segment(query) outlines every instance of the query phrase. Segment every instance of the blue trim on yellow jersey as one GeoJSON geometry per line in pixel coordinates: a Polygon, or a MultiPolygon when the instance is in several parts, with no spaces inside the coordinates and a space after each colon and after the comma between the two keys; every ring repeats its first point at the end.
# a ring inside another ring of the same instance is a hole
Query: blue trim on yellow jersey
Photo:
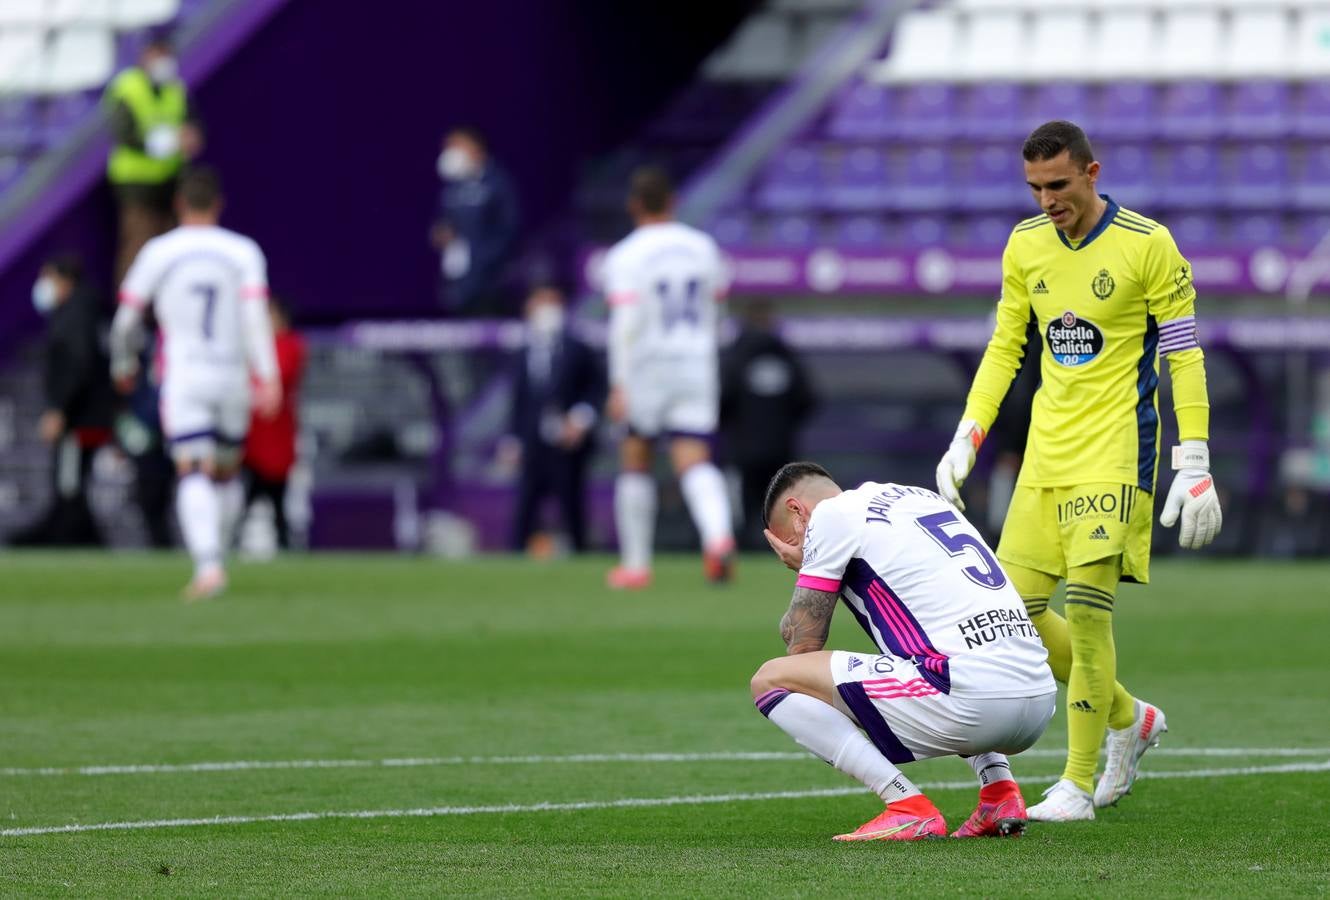
{"type": "Polygon", "coordinates": [[[1120,206],[1107,194],[1099,196],[1107,202],[1107,207],[1104,213],[1094,227],[1079,244],[1073,247],[1065,234],[1059,228],[1057,231],[1059,238],[1066,247],[1074,252],[1086,247],[1107,229],[1119,212],[1120,206]]]}
{"type": "Polygon", "coordinates": [[[1157,454],[1157,444],[1159,419],[1154,400],[1159,380],[1156,364],[1159,334],[1157,320],[1152,316],[1147,316],[1142,355],[1138,363],[1138,397],[1137,412],[1138,434],[1138,485],[1142,490],[1153,494],[1157,454]]]}
{"type": "Polygon", "coordinates": [[[1138,214],[1133,213],[1128,210],[1120,208],[1118,212],[1117,221],[1129,223],[1151,231],[1155,230],[1159,223],[1153,222],[1138,214]]]}
{"type": "Polygon", "coordinates": [[[1127,224],[1123,221],[1114,221],[1111,225],[1138,233],[1147,235],[1151,233],[1151,231],[1131,225],[1127,224]]]}

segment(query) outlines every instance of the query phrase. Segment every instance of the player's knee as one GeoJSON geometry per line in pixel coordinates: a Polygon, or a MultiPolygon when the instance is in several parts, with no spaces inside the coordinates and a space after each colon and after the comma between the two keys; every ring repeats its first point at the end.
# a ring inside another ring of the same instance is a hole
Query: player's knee
{"type": "Polygon", "coordinates": [[[753,698],[756,699],[774,689],[784,687],[780,680],[781,659],[772,659],[764,663],[751,678],[750,685],[753,698]]]}

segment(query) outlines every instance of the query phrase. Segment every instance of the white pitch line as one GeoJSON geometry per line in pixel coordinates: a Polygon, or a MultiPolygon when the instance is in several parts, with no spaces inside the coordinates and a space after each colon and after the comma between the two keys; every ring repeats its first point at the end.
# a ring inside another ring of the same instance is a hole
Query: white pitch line
{"type": "MultiPolygon", "coordinates": [[[[639,753],[503,756],[466,756],[366,759],[244,760],[170,764],[93,765],[73,767],[0,767],[0,777],[136,775],[281,770],[361,768],[403,768],[472,765],[516,765],[541,764],[718,762],[733,761],[800,761],[813,758],[805,752],[753,752],[639,753]]],[[[1197,757],[1330,757],[1330,748],[1184,748],[1162,747],[1151,751],[1152,756],[1197,757]]],[[[1025,751],[1016,758],[1063,758],[1066,750],[1041,748],[1025,751]]]]}
{"type": "MultiPolygon", "coordinates": [[[[790,791],[693,795],[653,798],[627,798],[599,801],[547,802],[520,805],[452,806],[404,809],[304,812],[264,815],[207,817],[19,827],[0,830],[0,837],[14,837],[107,831],[148,830],[213,825],[234,825],[274,822],[296,822],[338,819],[415,818],[469,815],[567,811],[713,804],[734,802],[836,797],[865,793],[861,786],[790,791]]],[[[1320,772],[1330,772],[1330,760],[1317,763],[1291,763],[1277,766],[1222,768],[1167,772],[1144,772],[1138,777],[1154,779],[1239,777],[1246,776],[1320,772]]],[[[972,790],[975,786],[973,781],[919,783],[922,790],[972,790]]],[[[1047,784],[1057,780],[1056,775],[1021,779],[1025,784],[1047,784]]]]}

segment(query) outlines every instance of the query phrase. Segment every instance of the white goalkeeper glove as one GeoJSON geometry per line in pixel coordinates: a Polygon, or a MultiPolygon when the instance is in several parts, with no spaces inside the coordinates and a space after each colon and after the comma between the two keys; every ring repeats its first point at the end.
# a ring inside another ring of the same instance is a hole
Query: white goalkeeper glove
{"type": "Polygon", "coordinates": [[[1173,468],[1176,472],[1159,521],[1164,527],[1172,527],[1181,516],[1182,523],[1179,534],[1179,545],[1186,549],[1199,549],[1211,543],[1222,528],[1222,513],[1219,500],[1210,471],[1210,462],[1207,442],[1199,440],[1188,440],[1173,448],[1173,468]]]}
{"type": "Polygon", "coordinates": [[[977,452],[985,437],[985,433],[974,420],[965,419],[960,422],[949,448],[937,467],[936,476],[939,493],[949,502],[959,510],[964,511],[964,504],[960,496],[960,488],[974,465],[977,452]]]}

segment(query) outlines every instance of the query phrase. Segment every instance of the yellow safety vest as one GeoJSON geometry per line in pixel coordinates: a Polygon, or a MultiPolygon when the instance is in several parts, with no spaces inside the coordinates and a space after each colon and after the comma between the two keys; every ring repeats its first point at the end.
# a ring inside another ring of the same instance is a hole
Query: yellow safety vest
{"type": "MultiPolygon", "coordinates": [[[[151,81],[142,68],[132,67],[120,73],[109,85],[105,96],[109,106],[123,102],[131,112],[140,134],[145,137],[155,127],[163,125],[181,126],[184,122],[187,109],[185,85],[177,79],[155,90],[151,81]]],[[[154,158],[142,150],[122,144],[112,147],[108,160],[108,178],[114,184],[162,184],[174,178],[179,172],[183,159],[179,153],[163,158],[154,158]]]]}

